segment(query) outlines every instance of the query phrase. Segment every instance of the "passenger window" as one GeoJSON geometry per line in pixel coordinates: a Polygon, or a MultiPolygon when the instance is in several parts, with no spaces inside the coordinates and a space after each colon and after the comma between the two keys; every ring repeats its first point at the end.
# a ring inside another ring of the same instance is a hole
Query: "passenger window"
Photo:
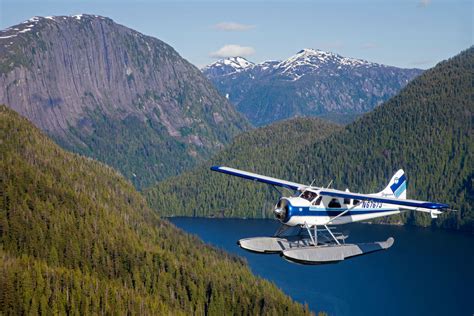
{"type": "Polygon", "coordinates": [[[350,199],[348,198],[344,198],[344,204],[349,205],[350,203],[350,199]]]}
{"type": "Polygon", "coordinates": [[[329,202],[328,207],[331,208],[340,208],[341,206],[341,205],[338,199],[333,199],[329,202]]]}
{"type": "Polygon", "coordinates": [[[354,206],[359,204],[360,202],[360,200],[353,200],[353,204],[354,206]]]}
{"type": "Polygon", "coordinates": [[[319,196],[313,203],[313,205],[320,205],[322,198],[322,196],[319,196]]]}

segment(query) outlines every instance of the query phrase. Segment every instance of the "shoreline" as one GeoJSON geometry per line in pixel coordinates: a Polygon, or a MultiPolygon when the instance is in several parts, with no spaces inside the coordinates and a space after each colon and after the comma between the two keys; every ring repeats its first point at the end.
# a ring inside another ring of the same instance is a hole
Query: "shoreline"
{"type": "MultiPolygon", "coordinates": [[[[447,231],[461,233],[469,234],[474,236],[474,231],[464,230],[458,229],[446,228],[434,226],[422,226],[409,224],[400,222],[400,221],[392,223],[382,222],[364,221],[354,222],[354,223],[358,223],[368,225],[381,225],[402,227],[404,226],[408,227],[412,227],[429,229],[447,231]]],[[[273,220],[278,221],[273,218],[260,218],[238,217],[232,217],[210,216],[198,216],[176,215],[172,216],[162,216],[160,217],[167,220],[173,218],[182,218],[211,219],[215,219],[222,220],[228,219],[251,220],[273,220]]],[[[346,224],[342,225],[339,226],[348,225],[346,224]]]]}

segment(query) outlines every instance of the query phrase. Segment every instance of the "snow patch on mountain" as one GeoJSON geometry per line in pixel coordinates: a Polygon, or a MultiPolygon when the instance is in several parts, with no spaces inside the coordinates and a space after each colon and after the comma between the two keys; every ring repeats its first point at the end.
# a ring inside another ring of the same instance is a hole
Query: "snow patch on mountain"
{"type": "MultiPolygon", "coordinates": [[[[89,19],[88,20],[97,18],[102,19],[107,19],[101,16],[85,14],[75,14],[77,15],[63,16],[47,16],[43,17],[39,16],[34,16],[27,20],[14,27],[7,28],[3,30],[0,30],[0,40],[5,39],[13,38],[33,30],[36,27],[42,23],[46,22],[53,23],[51,22],[60,23],[61,18],[63,23],[69,21],[67,20],[73,19],[81,22],[85,19],[89,19]]],[[[4,46],[12,44],[12,43],[5,45],[4,46]]]]}
{"type": "MultiPolygon", "coordinates": [[[[339,71],[345,68],[354,68],[364,66],[368,67],[373,66],[380,66],[377,64],[371,63],[367,61],[359,59],[344,57],[334,53],[312,49],[304,49],[278,64],[275,68],[279,69],[281,73],[290,77],[289,79],[294,81],[309,73],[317,71],[321,68],[333,68],[339,71]]],[[[333,73],[329,75],[336,75],[333,73]]]]}
{"type": "Polygon", "coordinates": [[[219,60],[209,65],[204,67],[202,70],[204,72],[211,69],[220,68],[226,68],[226,73],[229,74],[235,72],[239,72],[249,68],[251,68],[255,66],[255,64],[242,57],[229,57],[231,58],[227,58],[219,60]]]}

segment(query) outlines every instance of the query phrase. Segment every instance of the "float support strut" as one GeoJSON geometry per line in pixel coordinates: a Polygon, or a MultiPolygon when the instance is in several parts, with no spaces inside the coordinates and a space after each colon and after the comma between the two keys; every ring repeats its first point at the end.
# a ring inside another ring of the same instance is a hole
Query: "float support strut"
{"type": "Polygon", "coordinates": [[[326,226],[328,225],[324,225],[325,229],[328,231],[331,236],[335,241],[338,245],[340,245],[339,241],[337,239],[333,234],[329,228],[326,226]]]}

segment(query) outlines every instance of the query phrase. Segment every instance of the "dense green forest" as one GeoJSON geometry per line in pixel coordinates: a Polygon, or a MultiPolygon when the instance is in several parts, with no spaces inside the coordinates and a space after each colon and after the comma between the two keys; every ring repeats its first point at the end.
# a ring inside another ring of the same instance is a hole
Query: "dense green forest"
{"type": "Polygon", "coordinates": [[[454,208],[459,210],[432,221],[430,217],[416,212],[391,217],[386,220],[426,226],[431,225],[474,231],[474,213],[471,206],[474,201],[473,178],[473,128],[472,66],[474,62],[474,47],[467,50],[427,71],[409,84],[396,96],[344,128],[332,127],[333,133],[320,132],[314,129],[299,129],[299,123],[290,121],[250,132],[237,138],[235,142],[201,167],[177,177],[162,182],[146,191],[149,204],[159,212],[166,215],[185,215],[208,216],[220,211],[229,216],[254,217],[271,216],[271,208],[278,194],[266,186],[209,171],[209,167],[215,164],[224,165],[304,183],[310,183],[314,180],[317,185],[325,185],[333,179],[333,187],[361,192],[375,192],[382,189],[396,170],[403,167],[408,177],[408,197],[449,203],[454,208]],[[262,134],[266,139],[265,146],[259,141],[262,134]],[[257,154],[262,149],[265,154],[257,154]]]}
{"type": "Polygon", "coordinates": [[[213,315],[238,314],[242,315],[271,314],[301,315],[310,313],[305,307],[294,302],[274,285],[253,275],[242,259],[205,245],[197,238],[184,233],[166,221],[149,208],[141,195],[113,169],[91,159],[66,152],[16,113],[4,106],[0,106],[0,171],[0,243],[0,314],[62,314],[213,315]]]}
{"type": "Polygon", "coordinates": [[[150,205],[163,215],[170,216],[188,215],[199,216],[259,217],[266,217],[279,193],[265,185],[257,184],[234,177],[223,177],[219,174],[209,171],[209,166],[219,164],[226,164],[233,167],[257,172],[268,175],[277,175],[283,172],[290,172],[288,168],[288,161],[294,161],[296,152],[311,144],[317,139],[322,139],[334,132],[342,130],[342,126],[316,118],[296,118],[276,123],[241,134],[234,139],[233,143],[212,159],[193,171],[184,173],[180,176],[166,180],[151,188],[144,191],[150,205]]]}

